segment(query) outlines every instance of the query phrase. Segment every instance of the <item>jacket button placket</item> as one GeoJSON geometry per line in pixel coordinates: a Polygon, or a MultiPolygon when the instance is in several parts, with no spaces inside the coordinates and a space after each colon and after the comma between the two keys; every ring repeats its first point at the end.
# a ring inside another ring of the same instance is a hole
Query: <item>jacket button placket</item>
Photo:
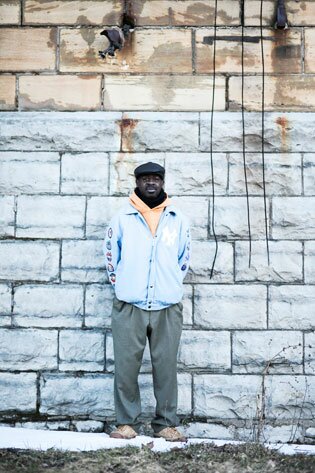
{"type": "Polygon", "coordinates": [[[157,237],[156,235],[153,239],[152,243],[152,247],[150,263],[150,273],[148,285],[148,297],[147,308],[151,311],[153,300],[155,276],[156,268],[155,261],[156,245],[157,237]]]}

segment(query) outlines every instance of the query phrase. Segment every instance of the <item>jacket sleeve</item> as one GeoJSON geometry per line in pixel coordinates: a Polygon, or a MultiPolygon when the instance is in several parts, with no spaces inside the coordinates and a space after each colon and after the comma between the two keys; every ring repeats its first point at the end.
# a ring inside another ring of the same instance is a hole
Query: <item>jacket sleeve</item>
{"type": "Polygon", "coordinates": [[[106,265],[106,269],[108,274],[108,278],[113,287],[115,287],[116,279],[116,272],[118,264],[120,260],[121,254],[121,234],[120,230],[119,219],[117,218],[113,218],[106,229],[105,237],[103,247],[105,257],[106,265]]]}
{"type": "Polygon", "coordinates": [[[187,221],[184,220],[181,227],[178,262],[180,268],[182,273],[182,278],[184,279],[188,271],[189,267],[190,258],[191,250],[191,239],[189,226],[187,221]]]}

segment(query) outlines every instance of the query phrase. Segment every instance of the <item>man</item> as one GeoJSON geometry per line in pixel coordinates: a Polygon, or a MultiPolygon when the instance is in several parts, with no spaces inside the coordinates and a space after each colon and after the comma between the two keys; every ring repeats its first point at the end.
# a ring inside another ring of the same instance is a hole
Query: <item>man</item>
{"type": "Polygon", "coordinates": [[[170,441],[182,441],[186,440],[175,427],[178,423],[176,412],[177,408],[177,354],[182,327],[182,303],[183,289],[182,282],[188,270],[190,246],[190,234],[186,219],[172,204],[164,190],[164,182],[165,168],[155,163],[149,162],[135,168],[136,187],[134,193],[130,196],[128,205],[124,208],[112,219],[106,233],[105,248],[108,275],[115,292],[112,314],[112,331],[114,344],[115,372],[114,393],[117,422],[118,427],[110,437],[129,439],[136,436],[141,408],[138,379],[144,349],[148,337],[152,364],[154,393],[156,400],[156,412],[152,424],[154,435],[170,441]]]}

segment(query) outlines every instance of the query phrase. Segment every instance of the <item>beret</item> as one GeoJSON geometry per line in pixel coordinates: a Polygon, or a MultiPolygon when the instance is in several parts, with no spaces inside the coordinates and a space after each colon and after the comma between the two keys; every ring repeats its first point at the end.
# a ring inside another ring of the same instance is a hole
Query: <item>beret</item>
{"type": "Polygon", "coordinates": [[[164,181],[165,171],[164,167],[163,167],[156,163],[150,162],[145,163],[139,166],[134,170],[134,174],[136,178],[145,175],[151,174],[155,174],[159,175],[164,181]]]}

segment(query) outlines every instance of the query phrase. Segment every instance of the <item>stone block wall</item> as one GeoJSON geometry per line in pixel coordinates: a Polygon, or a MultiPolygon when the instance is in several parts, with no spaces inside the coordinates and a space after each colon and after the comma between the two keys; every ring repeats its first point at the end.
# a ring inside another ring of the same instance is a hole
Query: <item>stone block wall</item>
{"type": "MultiPolygon", "coordinates": [[[[192,222],[193,258],[185,283],[184,310],[184,329],[179,352],[179,413],[189,435],[251,440],[258,438],[273,441],[314,441],[315,420],[315,252],[314,61],[315,1],[286,1],[290,28],[284,31],[273,30],[275,1],[263,0],[263,34],[265,81],[265,118],[262,136],[262,66],[260,28],[260,1],[244,0],[244,56],[246,161],[252,242],[250,267],[246,193],[244,177],[241,102],[241,34],[242,0],[218,0],[215,94],[212,147],[210,141],[213,73],[214,1],[166,0],[103,1],[13,0],[0,2],[0,208],[0,423],[52,429],[103,430],[115,419],[112,392],[114,365],[110,320],[112,291],[107,279],[101,245],[107,223],[134,187],[133,168],[150,159],[166,167],[166,189],[192,222]],[[106,46],[104,36],[98,35],[105,26],[121,25],[125,11],[133,17],[136,27],[124,47],[113,59],[100,60],[97,52],[106,46]],[[266,209],[270,256],[268,265],[265,234],[262,153],[262,138],[265,150],[266,209]],[[212,217],[218,241],[218,252],[212,279],[210,273],[215,251],[212,217]],[[211,147],[214,173],[214,202],[212,196],[211,147]]],[[[149,354],[146,350],[140,376],[144,418],[148,419],[154,407],[149,354]]]]}

